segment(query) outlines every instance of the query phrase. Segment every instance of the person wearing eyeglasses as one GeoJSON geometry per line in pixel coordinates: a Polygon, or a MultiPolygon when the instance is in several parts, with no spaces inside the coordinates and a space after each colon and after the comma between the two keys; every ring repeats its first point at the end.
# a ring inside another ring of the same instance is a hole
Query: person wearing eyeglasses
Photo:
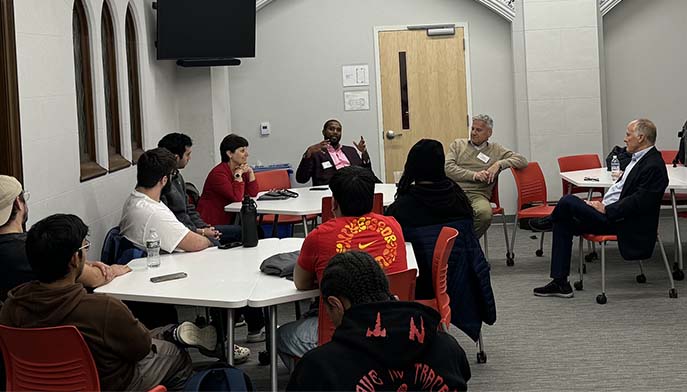
{"type": "Polygon", "coordinates": [[[107,295],[87,293],[82,284],[77,281],[86,269],[86,250],[91,246],[87,239],[88,227],[76,215],[56,214],[43,219],[32,226],[26,237],[26,256],[37,279],[23,284],[11,290],[5,303],[0,311],[0,324],[18,328],[41,328],[68,325],[73,325],[80,331],[93,357],[98,373],[101,389],[105,391],[128,390],[148,390],[160,384],[174,390],[181,389],[193,371],[189,354],[183,347],[213,348],[216,344],[216,330],[212,327],[200,328],[189,322],[168,325],[152,330],[147,329],[120,300],[107,295]]]}
{"type": "MultiPolygon", "coordinates": [[[[23,190],[22,186],[16,178],[0,174],[0,300],[5,300],[10,289],[23,283],[37,279],[27,259],[25,246],[26,238],[26,223],[28,219],[28,209],[27,202],[30,196],[29,192],[23,190]]],[[[94,288],[106,284],[116,277],[131,271],[128,267],[120,265],[109,266],[98,261],[86,262],[79,280],[85,287],[94,288]]]]}

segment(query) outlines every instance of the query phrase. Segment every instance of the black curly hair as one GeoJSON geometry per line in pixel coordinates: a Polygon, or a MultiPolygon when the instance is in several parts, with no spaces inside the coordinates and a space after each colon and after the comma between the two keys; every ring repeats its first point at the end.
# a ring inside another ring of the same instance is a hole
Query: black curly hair
{"type": "Polygon", "coordinates": [[[323,273],[320,289],[323,299],[331,296],[347,298],[352,305],[366,303],[387,301],[396,299],[389,289],[387,277],[382,269],[369,253],[358,251],[352,251],[335,255],[329,262],[323,273]]]}

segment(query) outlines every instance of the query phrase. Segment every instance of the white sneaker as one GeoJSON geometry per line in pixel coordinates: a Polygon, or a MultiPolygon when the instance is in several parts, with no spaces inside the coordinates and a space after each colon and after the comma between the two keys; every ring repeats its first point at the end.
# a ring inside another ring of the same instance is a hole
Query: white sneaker
{"type": "Polygon", "coordinates": [[[234,344],[233,354],[234,358],[234,364],[239,364],[243,363],[247,361],[251,353],[250,349],[245,347],[244,347],[234,344]]]}
{"type": "Polygon", "coordinates": [[[177,326],[175,333],[176,340],[185,345],[191,347],[198,347],[210,351],[214,350],[217,342],[217,337],[215,328],[210,325],[200,328],[193,323],[188,321],[186,321],[177,326]]]}
{"type": "Polygon", "coordinates": [[[263,327],[261,330],[255,333],[249,333],[248,332],[246,341],[249,343],[255,343],[262,342],[266,340],[265,330],[263,327]]]}

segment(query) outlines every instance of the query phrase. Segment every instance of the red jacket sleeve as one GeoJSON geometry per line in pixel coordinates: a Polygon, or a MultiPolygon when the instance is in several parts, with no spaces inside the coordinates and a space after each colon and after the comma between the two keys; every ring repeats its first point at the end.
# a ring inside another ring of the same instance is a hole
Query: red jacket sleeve
{"type": "Polygon", "coordinates": [[[258,184],[257,179],[251,182],[248,181],[248,175],[246,174],[243,179],[244,179],[243,183],[245,184],[245,194],[247,194],[252,197],[253,197],[257,196],[258,190],[258,184]]]}
{"type": "Polygon", "coordinates": [[[205,186],[221,197],[226,201],[225,205],[234,202],[242,201],[244,192],[245,182],[233,181],[230,171],[217,171],[211,172],[207,179],[205,186]]]}

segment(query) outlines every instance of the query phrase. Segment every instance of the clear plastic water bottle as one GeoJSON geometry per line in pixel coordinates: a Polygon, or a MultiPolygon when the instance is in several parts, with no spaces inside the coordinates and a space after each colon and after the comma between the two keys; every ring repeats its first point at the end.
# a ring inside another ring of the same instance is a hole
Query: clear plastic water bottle
{"type": "Polygon", "coordinates": [[[617,157],[617,155],[613,155],[613,157],[611,161],[611,175],[614,180],[617,180],[620,175],[620,163],[617,157]]]}
{"type": "Polygon", "coordinates": [[[147,262],[147,266],[151,268],[160,267],[160,240],[158,235],[155,229],[151,228],[146,239],[147,262]]]}

